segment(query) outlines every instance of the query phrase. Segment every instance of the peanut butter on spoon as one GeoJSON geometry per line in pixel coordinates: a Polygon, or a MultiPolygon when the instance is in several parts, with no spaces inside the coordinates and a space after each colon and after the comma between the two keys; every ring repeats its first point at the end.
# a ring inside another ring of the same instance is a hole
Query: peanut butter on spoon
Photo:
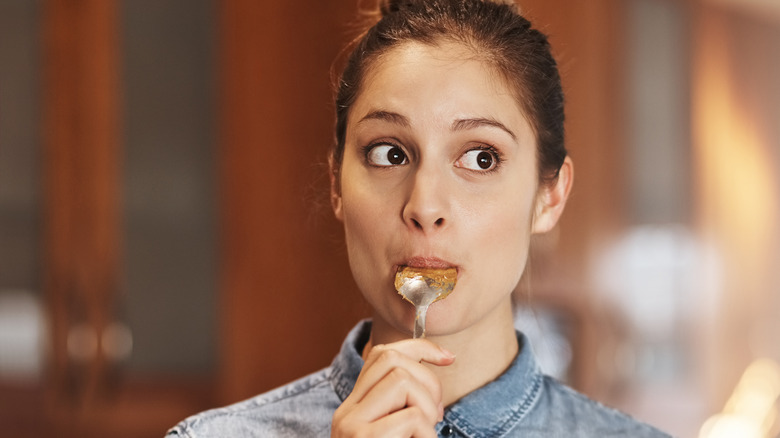
{"type": "Polygon", "coordinates": [[[416,307],[416,313],[414,331],[414,338],[425,338],[425,321],[428,308],[432,303],[445,298],[451,293],[455,286],[457,279],[457,270],[453,268],[414,268],[406,266],[401,266],[396,273],[394,285],[399,294],[416,307]]]}

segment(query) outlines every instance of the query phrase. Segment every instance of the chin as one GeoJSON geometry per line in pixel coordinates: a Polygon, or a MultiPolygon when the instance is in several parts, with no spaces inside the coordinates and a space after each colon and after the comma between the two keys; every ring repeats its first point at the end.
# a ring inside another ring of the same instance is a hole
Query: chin
{"type": "Polygon", "coordinates": [[[469,323],[467,319],[467,315],[463,315],[456,303],[444,300],[432,304],[428,311],[426,323],[426,336],[431,337],[451,335],[460,331],[467,327],[469,323]]]}

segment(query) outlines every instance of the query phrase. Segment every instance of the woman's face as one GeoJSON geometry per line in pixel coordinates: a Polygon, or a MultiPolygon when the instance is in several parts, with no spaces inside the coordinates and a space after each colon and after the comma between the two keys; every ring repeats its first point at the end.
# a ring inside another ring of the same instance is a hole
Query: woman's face
{"type": "Polygon", "coordinates": [[[337,218],[343,221],[351,269],[358,286],[374,310],[374,316],[401,333],[412,332],[414,307],[400,297],[394,288],[394,276],[399,264],[417,267],[457,267],[458,284],[449,298],[431,305],[426,322],[429,337],[456,333],[507,310],[511,303],[510,295],[520,279],[526,262],[534,213],[537,209],[537,174],[534,135],[511,91],[492,69],[455,42],[433,46],[407,42],[384,55],[369,69],[362,90],[349,112],[339,189],[334,189],[334,207],[337,218]]]}

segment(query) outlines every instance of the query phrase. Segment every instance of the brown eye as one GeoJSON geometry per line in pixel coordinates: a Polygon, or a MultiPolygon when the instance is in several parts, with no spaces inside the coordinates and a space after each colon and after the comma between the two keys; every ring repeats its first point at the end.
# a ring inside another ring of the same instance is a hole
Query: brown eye
{"type": "Polygon", "coordinates": [[[396,148],[391,148],[387,154],[387,158],[388,162],[395,165],[402,164],[405,160],[405,155],[400,149],[396,148]]]}
{"type": "Polygon", "coordinates": [[[476,161],[478,166],[483,169],[488,169],[492,167],[493,162],[493,158],[491,154],[485,151],[481,151],[477,156],[476,161]]]}
{"type": "Polygon", "coordinates": [[[370,164],[384,167],[402,165],[407,163],[407,157],[403,150],[396,146],[383,144],[372,147],[367,154],[367,159],[370,164]]]}
{"type": "Polygon", "coordinates": [[[480,171],[487,170],[491,170],[495,168],[498,162],[496,155],[492,151],[481,149],[475,149],[467,151],[457,162],[456,165],[463,168],[480,171]]]}

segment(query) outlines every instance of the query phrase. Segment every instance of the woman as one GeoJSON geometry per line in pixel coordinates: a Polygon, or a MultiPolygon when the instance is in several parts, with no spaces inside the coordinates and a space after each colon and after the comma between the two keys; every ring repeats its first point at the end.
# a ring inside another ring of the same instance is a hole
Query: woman
{"type": "Polygon", "coordinates": [[[572,184],[573,166],[563,145],[563,98],[558,73],[545,36],[537,31],[509,5],[479,0],[415,0],[390,2],[381,7],[381,18],[357,41],[340,80],[337,98],[336,144],[331,155],[331,200],[336,217],[343,222],[351,270],[358,286],[373,309],[372,321],[363,321],[349,335],[331,367],[254,399],[191,417],[170,431],[170,436],[202,437],[223,436],[385,436],[389,437],[482,436],[619,436],[652,437],[665,435],[618,412],[599,405],[539,372],[525,337],[515,331],[511,296],[525,268],[531,234],[550,231],[563,211],[572,184]],[[457,269],[457,286],[448,298],[432,305],[427,316],[427,339],[411,339],[415,310],[394,289],[395,273],[404,266],[415,268],[457,269]]]}

